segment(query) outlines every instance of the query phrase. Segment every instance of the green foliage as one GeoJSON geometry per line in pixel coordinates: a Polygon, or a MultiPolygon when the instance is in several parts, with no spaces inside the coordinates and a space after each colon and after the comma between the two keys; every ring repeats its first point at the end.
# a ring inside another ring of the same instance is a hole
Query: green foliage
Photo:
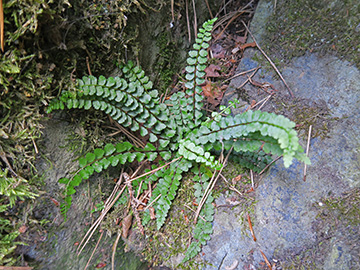
{"type": "MultiPolygon", "coordinates": [[[[196,200],[200,201],[209,183],[209,175],[204,172],[209,169],[218,170],[223,166],[215,159],[214,152],[233,149],[236,157],[247,167],[259,171],[271,161],[270,154],[283,156],[285,168],[291,165],[293,157],[308,163],[308,158],[303,154],[303,150],[299,144],[294,123],[282,116],[259,111],[249,111],[235,116],[216,114],[211,118],[207,118],[202,110],[201,84],[204,83],[205,70],[207,61],[207,50],[211,36],[212,26],[216,18],[203,24],[187,60],[185,92],[176,92],[165,103],[161,103],[157,90],[153,89],[153,85],[142,69],[131,62],[121,66],[122,74],[118,77],[84,77],[78,80],[76,91],[64,91],[59,98],[49,105],[48,112],[58,109],[79,109],[104,111],[120,124],[148,139],[149,143],[142,149],[137,148],[128,142],[122,142],[115,145],[107,144],[103,149],[99,148],[79,159],[79,170],[69,178],[63,178],[58,181],[66,185],[65,201],[62,205],[62,211],[65,215],[71,205],[71,196],[76,192],[75,188],[85,179],[89,179],[95,172],[99,173],[111,166],[116,166],[147,160],[158,161],[157,166],[165,165],[165,161],[173,159],[171,164],[163,167],[149,176],[131,182],[133,190],[146,191],[150,182],[154,187],[150,201],[156,213],[156,224],[158,231],[164,225],[173,201],[176,196],[184,174],[192,168],[195,175],[193,180],[196,200]]],[[[184,262],[194,257],[210,237],[212,230],[211,224],[214,214],[213,197],[209,195],[200,213],[200,218],[194,229],[193,241],[190,245],[184,259],[184,262]]],[[[149,209],[143,213],[143,226],[151,221],[149,209]]],[[[226,113],[228,108],[222,108],[226,113]]],[[[158,167],[153,163],[153,169],[158,167]]]]}
{"type": "Polygon", "coordinates": [[[8,211],[6,210],[14,206],[16,200],[19,199],[23,200],[27,198],[35,198],[37,195],[29,190],[29,186],[26,180],[20,177],[9,177],[7,168],[4,171],[0,170],[0,265],[11,265],[15,261],[10,255],[15,250],[16,246],[24,243],[17,242],[16,239],[19,236],[20,232],[14,228],[13,222],[8,219],[2,217],[2,213],[8,211]]]}
{"type": "MultiPolygon", "coordinates": [[[[0,218],[0,264],[3,265],[10,265],[15,261],[12,257],[6,257],[10,255],[15,249],[17,245],[24,244],[16,241],[16,239],[19,235],[21,233],[17,230],[14,230],[14,228],[9,219],[0,218]]],[[[3,212],[1,207],[0,212],[3,212]]]]}
{"type": "MultiPolygon", "coordinates": [[[[183,259],[183,263],[193,258],[200,252],[202,245],[205,245],[208,240],[210,240],[213,231],[212,224],[215,212],[215,208],[212,203],[213,203],[214,199],[210,193],[203,207],[200,212],[200,217],[195,226],[193,233],[193,240],[189,246],[185,255],[183,259]]],[[[196,203],[199,204],[205,191],[209,184],[210,177],[205,173],[206,169],[202,166],[200,166],[200,171],[195,165],[193,171],[193,172],[198,174],[193,177],[195,191],[194,195],[196,199],[196,203]]]]}
{"type": "Polygon", "coordinates": [[[26,180],[20,177],[8,177],[8,171],[6,168],[4,171],[0,170],[0,196],[5,196],[9,202],[9,206],[11,207],[16,203],[14,202],[18,199],[24,200],[26,198],[35,198],[37,195],[29,190],[29,185],[28,185],[26,180]]]}

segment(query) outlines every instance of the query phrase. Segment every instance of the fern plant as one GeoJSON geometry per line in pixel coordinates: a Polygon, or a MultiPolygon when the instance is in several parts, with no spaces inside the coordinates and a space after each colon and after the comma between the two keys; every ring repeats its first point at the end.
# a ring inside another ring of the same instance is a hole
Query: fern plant
{"type": "MultiPolygon", "coordinates": [[[[170,165],[166,166],[147,177],[143,177],[131,182],[133,190],[146,191],[150,183],[154,188],[149,202],[155,210],[157,230],[163,226],[184,174],[192,169],[196,168],[197,174],[194,179],[195,196],[199,202],[209,182],[209,177],[201,171],[205,168],[219,170],[222,165],[215,159],[214,150],[225,151],[231,148],[237,157],[248,157],[243,164],[256,169],[259,162],[269,163],[267,154],[282,155],[285,167],[289,167],[294,157],[308,164],[308,159],[299,143],[294,123],[282,116],[260,111],[248,111],[242,114],[222,116],[218,114],[209,119],[202,109],[203,100],[201,84],[205,82],[205,71],[212,27],[215,19],[204,22],[187,60],[185,90],[174,94],[162,104],[157,90],[153,89],[153,85],[142,69],[130,62],[121,66],[122,76],[110,78],[89,76],[78,80],[77,89],[73,91],[64,91],[59,98],[51,103],[48,108],[48,113],[57,109],[93,109],[103,111],[124,127],[145,137],[148,141],[144,148],[137,148],[129,142],[120,142],[116,145],[108,144],[102,149],[99,148],[79,159],[79,168],[71,177],[59,179],[59,182],[66,185],[64,202],[61,206],[64,215],[70,208],[72,195],[76,192],[75,187],[96,172],[101,172],[111,166],[129,164],[136,160],[140,162],[145,159],[158,162],[152,166],[161,166],[172,159],[170,165]]],[[[200,213],[203,218],[198,221],[194,229],[193,241],[189,247],[184,260],[188,260],[195,256],[210,237],[212,230],[211,223],[214,215],[213,198],[210,194],[200,213]]],[[[150,215],[148,210],[142,214],[142,224],[147,225],[150,220],[150,215]]]]}

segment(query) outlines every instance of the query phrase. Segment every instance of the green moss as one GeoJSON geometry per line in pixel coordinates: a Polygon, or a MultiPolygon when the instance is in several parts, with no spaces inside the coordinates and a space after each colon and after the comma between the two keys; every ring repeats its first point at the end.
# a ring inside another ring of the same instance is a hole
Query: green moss
{"type": "Polygon", "coordinates": [[[317,52],[321,54],[333,53],[339,57],[344,58],[360,67],[360,47],[359,43],[360,37],[360,16],[359,18],[360,6],[359,1],[355,0],[348,0],[344,1],[336,0],[331,1],[323,0],[318,1],[304,0],[287,0],[285,1],[278,1],[275,14],[269,18],[267,25],[267,36],[263,39],[267,47],[267,51],[271,51],[273,54],[280,53],[279,58],[289,60],[293,57],[297,57],[303,55],[307,52],[317,52]]]}
{"type": "Polygon", "coordinates": [[[156,64],[154,70],[156,74],[155,83],[162,92],[165,92],[168,87],[170,86],[173,81],[173,78],[179,70],[179,67],[177,63],[179,59],[177,59],[176,49],[176,45],[171,39],[169,33],[165,32],[160,34],[156,41],[156,45],[158,48],[159,52],[157,56],[156,64]]]}

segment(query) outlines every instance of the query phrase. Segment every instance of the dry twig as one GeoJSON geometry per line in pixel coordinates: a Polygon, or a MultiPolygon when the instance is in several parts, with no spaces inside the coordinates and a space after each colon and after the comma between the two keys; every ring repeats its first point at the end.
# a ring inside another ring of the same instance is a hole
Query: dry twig
{"type": "Polygon", "coordinates": [[[196,11],[195,0],[192,0],[193,5],[194,21],[194,30],[195,40],[197,37],[197,18],[196,11]]]}
{"type": "Polygon", "coordinates": [[[275,162],[281,158],[283,156],[280,156],[278,157],[269,163],[259,174],[259,175],[263,174],[266,170],[267,169],[275,162]]]}
{"type": "Polygon", "coordinates": [[[236,74],[233,76],[223,81],[223,83],[224,83],[231,80],[235,78],[246,74],[255,70],[257,70],[262,67],[257,67],[243,72],[241,72],[237,74],[236,74]]]}
{"type": "Polygon", "coordinates": [[[253,73],[249,76],[248,77],[247,75],[248,79],[244,81],[246,82],[243,82],[238,88],[237,86],[237,89],[241,89],[243,86],[247,84],[248,81],[249,83],[249,81],[256,73],[260,68],[260,66],[256,68],[255,68],[253,73]]]}

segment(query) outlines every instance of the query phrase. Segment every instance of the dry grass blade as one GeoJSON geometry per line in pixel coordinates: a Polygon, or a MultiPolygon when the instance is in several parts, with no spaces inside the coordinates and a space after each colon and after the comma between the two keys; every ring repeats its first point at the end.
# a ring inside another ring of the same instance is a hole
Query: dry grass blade
{"type": "MultiPolygon", "coordinates": [[[[195,213],[196,213],[196,211],[192,209],[192,208],[185,204],[183,205],[191,211],[195,213]]],[[[206,222],[206,221],[200,214],[199,216],[202,220],[206,222]]]]}
{"type": "Polygon", "coordinates": [[[139,213],[137,209],[137,205],[135,201],[133,189],[132,188],[130,176],[125,173],[124,172],[125,183],[128,188],[130,204],[131,204],[132,210],[134,215],[139,229],[142,235],[145,235],[145,232],[141,222],[141,219],[139,213]]]}
{"type": "MultiPolygon", "coordinates": [[[[214,30],[224,23],[228,20],[232,18],[238,14],[241,13],[241,14],[246,12],[250,13],[253,11],[249,10],[245,10],[253,3],[253,0],[243,7],[238,9],[238,10],[227,13],[227,14],[220,18],[219,19],[214,26],[214,30]]],[[[226,13],[225,7],[230,3],[232,2],[230,1],[228,1],[218,13],[216,16],[217,18],[222,11],[223,11],[226,13]]]]}
{"type": "Polygon", "coordinates": [[[121,234],[122,233],[118,232],[117,237],[112,248],[112,255],[111,262],[112,270],[115,270],[115,266],[114,268],[115,262],[115,256],[118,243],[121,236],[121,234]]]}
{"type": "Polygon", "coordinates": [[[3,6],[3,2],[4,1],[0,0],[0,39],[1,49],[3,53],[4,51],[4,19],[3,6]]]}
{"type": "Polygon", "coordinates": [[[211,19],[214,18],[212,13],[211,10],[211,9],[207,0],[205,0],[206,5],[209,11],[209,12],[211,19]]]}
{"type": "Polygon", "coordinates": [[[109,136],[114,136],[118,134],[119,133],[123,133],[133,142],[136,147],[140,148],[144,148],[145,146],[145,144],[137,137],[123,127],[118,123],[110,118],[110,120],[117,128],[111,126],[107,126],[107,128],[109,128],[117,131],[108,135],[109,136]]]}
{"type": "MultiPolygon", "coordinates": [[[[308,134],[308,138],[306,152],[306,156],[308,156],[309,152],[310,142],[312,129],[312,125],[310,125],[308,134]]],[[[306,181],[307,167],[306,163],[304,166],[304,172],[303,181],[306,181]]]]}
{"type": "Polygon", "coordinates": [[[243,196],[243,192],[242,194],[237,188],[236,190],[235,186],[232,186],[226,178],[221,173],[220,175],[225,182],[229,185],[229,189],[236,192],[237,193],[242,197],[243,196]]]}
{"type": "Polygon", "coordinates": [[[246,29],[251,36],[257,47],[261,52],[264,56],[269,62],[281,79],[288,90],[292,98],[293,97],[294,97],[293,93],[280,72],[272,61],[266,54],[262,49],[249,29],[246,24],[242,21],[243,24],[246,29]]]}
{"type": "Polygon", "coordinates": [[[190,23],[189,19],[188,4],[188,0],[185,1],[186,8],[185,6],[186,12],[186,18],[187,24],[188,38],[190,44],[191,41],[191,36],[190,23]]]}
{"type": "Polygon", "coordinates": [[[166,167],[172,163],[177,161],[178,160],[182,158],[182,157],[183,156],[179,157],[169,162],[162,166],[152,170],[139,176],[132,178],[131,178],[130,182],[131,182],[138,179],[153,173],[157,171],[162,169],[162,168],[166,167]]]}
{"type": "Polygon", "coordinates": [[[216,183],[222,172],[223,168],[224,168],[229,156],[232,151],[233,147],[232,146],[223,162],[223,165],[221,169],[219,170],[217,174],[216,175],[216,170],[214,173],[208,185],[200,202],[195,214],[194,220],[194,224],[198,223],[197,222],[197,219],[204,204],[210,194],[216,183]]]}
{"type": "MultiPolygon", "coordinates": [[[[258,110],[262,110],[261,109],[265,104],[272,96],[271,94],[269,95],[267,95],[269,96],[265,98],[264,101],[261,101],[262,103],[260,107],[259,106],[258,110]]],[[[255,105],[257,105],[256,103],[255,105]]]]}
{"type": "Polygon", "coordinates": [[[236,74],[233,76],[225,80],[224,79],[224,83],[231,80],[235,78],[246,74],[251,72],[255,70],[257,70],[262,67],[257,67],[243,72],[241,72],[237,74],[236,74]]]}
{"type": "Polygon", "coordinates": [[[247,79],[238,87],[236,88],[239,89],[240,89],[249,82],[249,81],[256,73],[260,68],[260,66],[256,68],[255,69],[251,75],[246,77],[248,77],[248,79],[247,79]]]}
{"type": "Polygon", "coordinates": [[[234,14],[228,22],[226,26],[224,28],[217,36],[214,40],[214,42],[220,38],[223,34],[229,25],[237,18],[244,13],[244,11],[240,11],[240,12],[234,14]]]}
{"type": "Polygon", "coordinates": [[[102,221],[105,217],[108,212],[119,198],[125,189],[126,188],[125,184],[121,191],[116,195],[115,199],[114,197],[117,191],[119,190],[120,184],[122,180],[123,174],[121,174],[120,178],[115,187],[112,193],[106,201],[105,206],[101,213],[99,217],[93,224],[89,229],[83,238],[79,245],[77,250],[78,256],[80,255],[82,251],[89,241],[102,221]]]}
{"type": "Polygon", "coordinates": [[[102,231],[100,236],[97,242],[95,247],[94,248],[92,253],[84,269],[85,270],[86,270],[89,265],[90,262],[100,242],[102,238],[104,232],[102,231]]]}

